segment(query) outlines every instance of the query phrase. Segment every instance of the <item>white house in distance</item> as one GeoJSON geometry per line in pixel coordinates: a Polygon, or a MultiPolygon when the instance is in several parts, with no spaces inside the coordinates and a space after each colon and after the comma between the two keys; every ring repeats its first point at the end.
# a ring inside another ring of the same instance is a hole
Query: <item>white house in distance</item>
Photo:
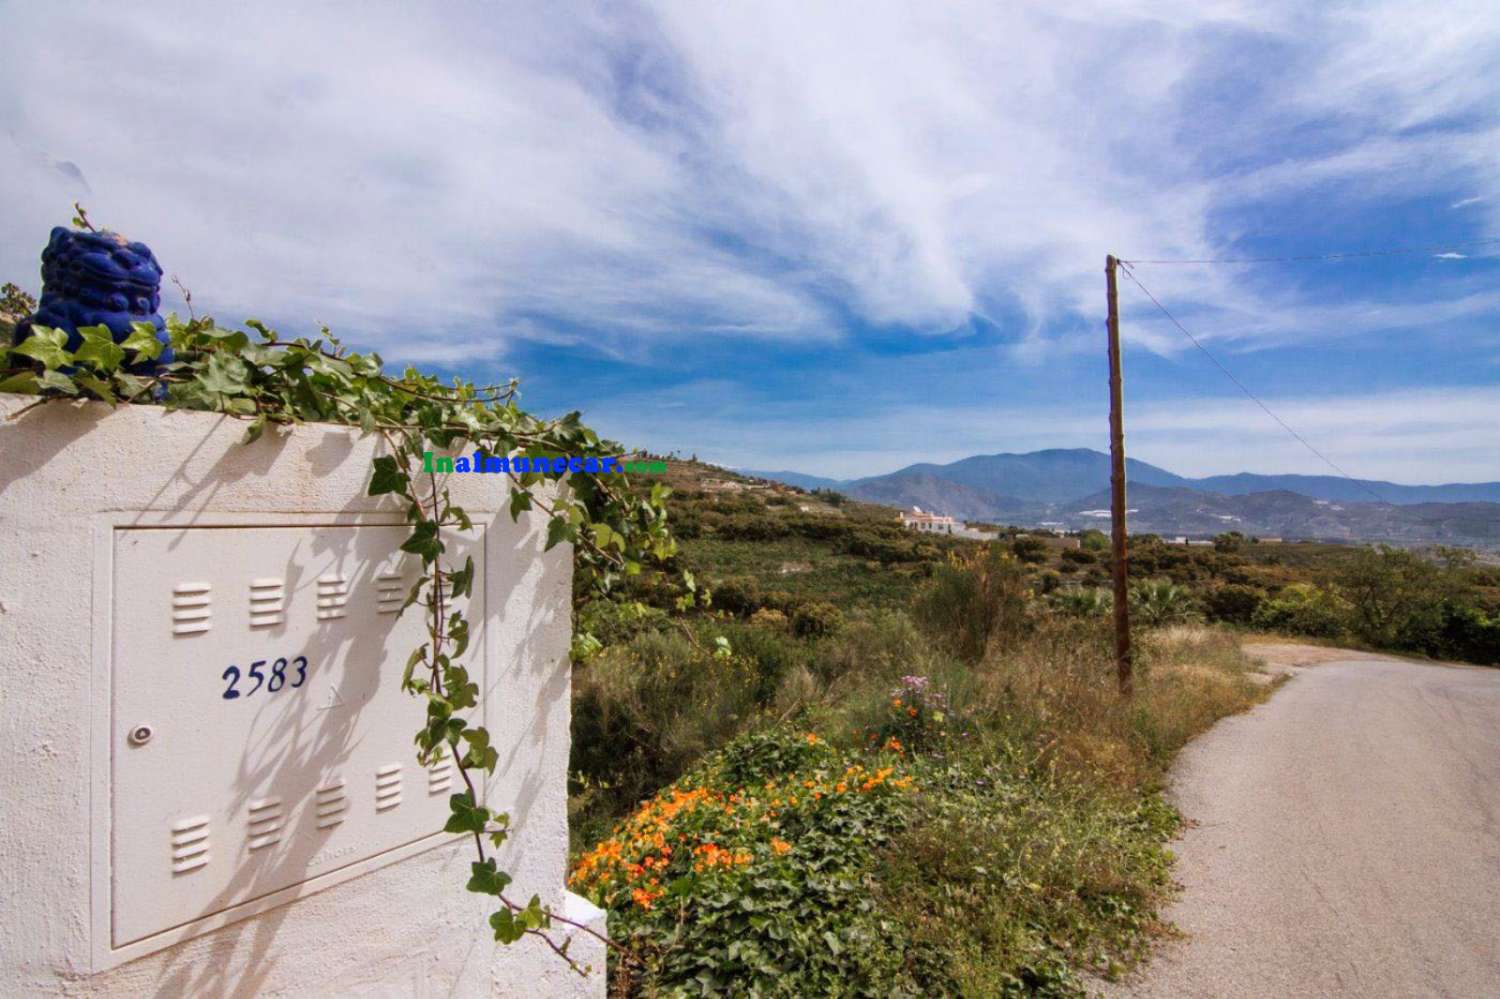
{"type": "Polygon", "coordinates": [[[912,512],[900,511],[899,518],[903,526],[909,529],[930,533],[938,533],[953,534],[956,525],[953,517],[925,513],[918,507],[913,507],[912,512]]]}

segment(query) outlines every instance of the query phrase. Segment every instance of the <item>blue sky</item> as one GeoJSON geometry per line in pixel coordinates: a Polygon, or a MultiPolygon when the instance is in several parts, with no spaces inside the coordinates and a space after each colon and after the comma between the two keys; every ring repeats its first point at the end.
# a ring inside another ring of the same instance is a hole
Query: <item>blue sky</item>
{"type": "MultiPolygon", "coordinates": [[[[1500,8],[1488,3],[1207,3],[1155,4],[817,3],[239,5],[241,10],[0,2],[8,58],[0,68],[0,171],[9,179],[0,224],[0,275],[36,290],[37,254],[76,197],[101,221],[146,243],[221,322],[254,316],[299,333],[321,322],[388,358],[486,379],[520,376],[526,405],[545,414],[578,407],[598,429],[633,445],[692,453],[731,465],[852,476],[986,452],[1106,445],[1102,261],[1108,251],[1129,259],[1274,256],[1500,238],[1500,8]]],[[[1500,243],[1461,249],[1462,260],[1429,253],[1306,264],[1137,267],[1137,275],[1261,397],[1351,474],[1410,482],[1500,480],[1500,243]]],[[[1122,286],[1130,453],[1181,473],[1327,471],[1245,398],[1125,280],[1122,286]]]]}

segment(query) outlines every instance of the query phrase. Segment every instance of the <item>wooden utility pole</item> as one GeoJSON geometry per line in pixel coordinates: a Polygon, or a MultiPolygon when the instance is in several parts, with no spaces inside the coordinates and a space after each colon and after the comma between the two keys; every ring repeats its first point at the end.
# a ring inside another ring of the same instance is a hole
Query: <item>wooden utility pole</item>
{"type": "Polygon", "coordinates": [[[1108,352],[1110,401],[1111,473],[1111,528],[1113,583],[1113,609],[1117,675],[1121,695],[1129,697],[1134,689],[1130,641],[1128,595],[1126,513],[1126,484],[1123,421],[1123,400],[1117,292],[1117,259],[1109,254],[1106,258],[1108,352]]]}

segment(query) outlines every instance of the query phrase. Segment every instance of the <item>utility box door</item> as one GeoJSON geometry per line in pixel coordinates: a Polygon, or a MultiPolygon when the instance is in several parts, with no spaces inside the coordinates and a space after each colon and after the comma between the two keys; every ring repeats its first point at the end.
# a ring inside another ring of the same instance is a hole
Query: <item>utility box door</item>
{"type": "MultiPolygon", "coordinates": [[[[407,657],[427,636],[422,605],[398,613],[421,568],[420,559],[400,552],[408,527],[341,525],[247,527],[127,528],[114,530],[111,669],[110,794],[111,947],[143,952],[156,948],[147,938],[173,930],[160,947],[233,919],[295,896],[310,878],[325,886],[418,846],[442,842],[450,794],[463,789],[451,760],[423,770],[416,762],[413,735],[423,719],[424,705],[399,689],[407,657]]],[[[482,530],[450,547],[449,557],[475,557],[475,593],[458,604],[483,608],[482,530]]],[[[481,634],[475,634],[464,664],[485,690],[481,634]]]]}

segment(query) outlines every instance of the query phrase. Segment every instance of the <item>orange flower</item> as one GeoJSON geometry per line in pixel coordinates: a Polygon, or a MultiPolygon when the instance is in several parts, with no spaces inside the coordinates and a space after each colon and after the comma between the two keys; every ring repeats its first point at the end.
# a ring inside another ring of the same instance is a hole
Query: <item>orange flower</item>
{"type": "Polygon", "coordinates": [[[773,837],[770,842],[773,851],[778,855],[783,855],[791,850],[791,845],[785,841],[777,837],[773,837]]]}
{"type": "Polygon", "coordinates": [[[917,709],[914,707],[910,707],[912,708],[908,708],[907,712],[910,717],[916,717],[918,713],[917,709]]]}

